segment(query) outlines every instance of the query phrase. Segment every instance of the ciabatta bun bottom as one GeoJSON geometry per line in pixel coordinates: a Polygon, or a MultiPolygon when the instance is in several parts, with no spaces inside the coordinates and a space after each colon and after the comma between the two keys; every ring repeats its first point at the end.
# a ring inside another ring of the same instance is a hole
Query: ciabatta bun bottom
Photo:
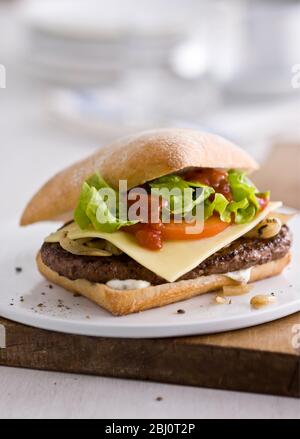
{"type": "MultiPolygon", "coordinates": [[[[84,296],[117,316],[125,315],[161,306],[180,301],[202,294],[217,290],[227,285],[236,285],[236,282],[221,274],[202,276],[196,279],[181,281],[154,286],[141,289],[122,291],[109,288],[106,284],[92,283],[84,279],[72,280],[62,276],[52,270],[44,264],[39,253],[37,257],[37,263],[40,273],[51,282],[64,288],[67,290],[84,296]]],[[[262,265],[257,265],[252,268],[250,282],[252,282],[279,274],[289,264],[291,257],[290,252],[282,258],[262,265]]]]}

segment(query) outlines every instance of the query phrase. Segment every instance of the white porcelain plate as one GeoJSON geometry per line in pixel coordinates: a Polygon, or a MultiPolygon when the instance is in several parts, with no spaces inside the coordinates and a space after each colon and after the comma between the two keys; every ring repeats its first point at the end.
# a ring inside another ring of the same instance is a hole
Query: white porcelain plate
{"type": "Polygon", "coordinates": [[[36,327],[68,333],[96,336],[135,338],[151,338],[213,333],[253,326],[280,318],[300,310],[300,218],[296,216],[289,222],[294,235],[293,259],[291,264],[282,275],[256,283],[248,294],[231,298],[231,304],[218,305],[213,302],[214,294],[208,294],[164,307],[122,317],[114,317],[109,313],[82,297],[76,297],[72,294],[47,282],[37,271],[35,263],[35,255],[46,235],[55,229],[56,225],[47,223],[22,229],[12,222],[2,222],[0,229],[1,240],[0,271],[1,292],[0,297],[0,315],[11,320],[36,327]],[[276,303],[257,310],[251,309],[249,304],[251,297],[259,293],[263,294],[272,293],[277,297],[276,303]],[[177,313],[177,309],[183,309],[186,313],[177,313]]]}

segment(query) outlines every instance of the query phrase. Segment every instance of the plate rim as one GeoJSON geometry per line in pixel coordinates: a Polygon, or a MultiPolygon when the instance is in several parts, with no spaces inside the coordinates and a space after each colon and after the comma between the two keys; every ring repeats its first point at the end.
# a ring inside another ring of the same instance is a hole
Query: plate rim
{"type": "Polygon", "coordinates": [[[267,308],[259,310],[253,310],[253,314],[245,314],[228,317],[211,322],[203,321],[198,323],[192,322],[176,322],[176,324],[158,325],[126,325],[113,326],[113,324],[100,325],[89,321],[80,322],[69,320],[66,327],[64,325],[64,320],[56,317],[45,319],[43,314],[31,315],[27,312],[23,313],[2,311],[1,304],[0,309],[2,317],[27,326],[31,326],[45,330],[83,336],[101,337],[131,339],[140,339],[163,338],[178,337],[185,336],[214,334],[251,327],[270,322],[298,312],[300,311],[300,299],[291,302],[285,303],[274,309],[272,305],[267,308]],[[214,330],[201,328],[210,325],[212,322],[215,326],[214,330]],[[147,329],[151,329],[151,333],[147,335],[147,329]],[[128,331],[124,334],[125,327],[128,331]]]}

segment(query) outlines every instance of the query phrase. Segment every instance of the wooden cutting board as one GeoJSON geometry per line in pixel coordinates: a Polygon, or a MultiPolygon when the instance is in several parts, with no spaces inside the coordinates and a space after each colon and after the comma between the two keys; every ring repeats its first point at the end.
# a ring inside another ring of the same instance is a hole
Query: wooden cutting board
{"type": "Polygon", "coordinates": [[[0,325],[4,326],[6,333],[6,349],[0,349],[0,365],[89,374],[113,377],[155,381],[169,383],[262,393],[274,394],[295,397],[300,397],[300,312],[286,318],[251,328],[213,335],[163,339],[120,339],[98,338],[57,333],[18,324],[1,318],[0,325]]]}
{"type": "MultiPolygon", "coordinates": [[[[19,324],[0,318],[0,342],[2,333],[6,333],[6,349],[0,349],[0,365],[77,373],[81,373],[123,378],[128,378],[224,389],[274,394],[295,397],[300,397],[300,313],[282,319],[251,328],[214,335],[152,340],[120,339],[97,338],[64,334],[42,330],[19,324]]],[[[275,147],[263,170],[254,177],[260,188],[272,189],[274,199],[284,199],[286,204],[300,209],[300,144],[285,145],[275,147]]]]}

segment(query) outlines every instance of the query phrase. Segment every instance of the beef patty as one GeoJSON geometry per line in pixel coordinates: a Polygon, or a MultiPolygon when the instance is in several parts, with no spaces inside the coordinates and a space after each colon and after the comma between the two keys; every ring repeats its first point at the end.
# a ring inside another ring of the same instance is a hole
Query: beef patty
{"type": "MultiPolygon", "coordinates": [[[[153,285],[157,285],[166,283],[166,281],[141,265],[124,253],[118,256],[102,257],[77,256],[67,252],[57,243],[44,243],[41,249],[41,257],[44,264],[60,275],[68,278],[72,280],[81,279],[85,279],[95,283],[105,283],[110,280],[115,279],[125,280],[130,279],[144,280],[149,282],[153,285]]],[[[219,274],[248,268],[255,265],[260,265],[281,258],[287,254],[291,246],[291,235],[287,226],[283,226],[279,234],[273,238],[265,240],[261,239],[245,238],[243,237],[235,241],[229,246],[222,249],[205,260],[192,270],[184,275],[179,280],[194,279],[202,275],[219,274]]]]}

